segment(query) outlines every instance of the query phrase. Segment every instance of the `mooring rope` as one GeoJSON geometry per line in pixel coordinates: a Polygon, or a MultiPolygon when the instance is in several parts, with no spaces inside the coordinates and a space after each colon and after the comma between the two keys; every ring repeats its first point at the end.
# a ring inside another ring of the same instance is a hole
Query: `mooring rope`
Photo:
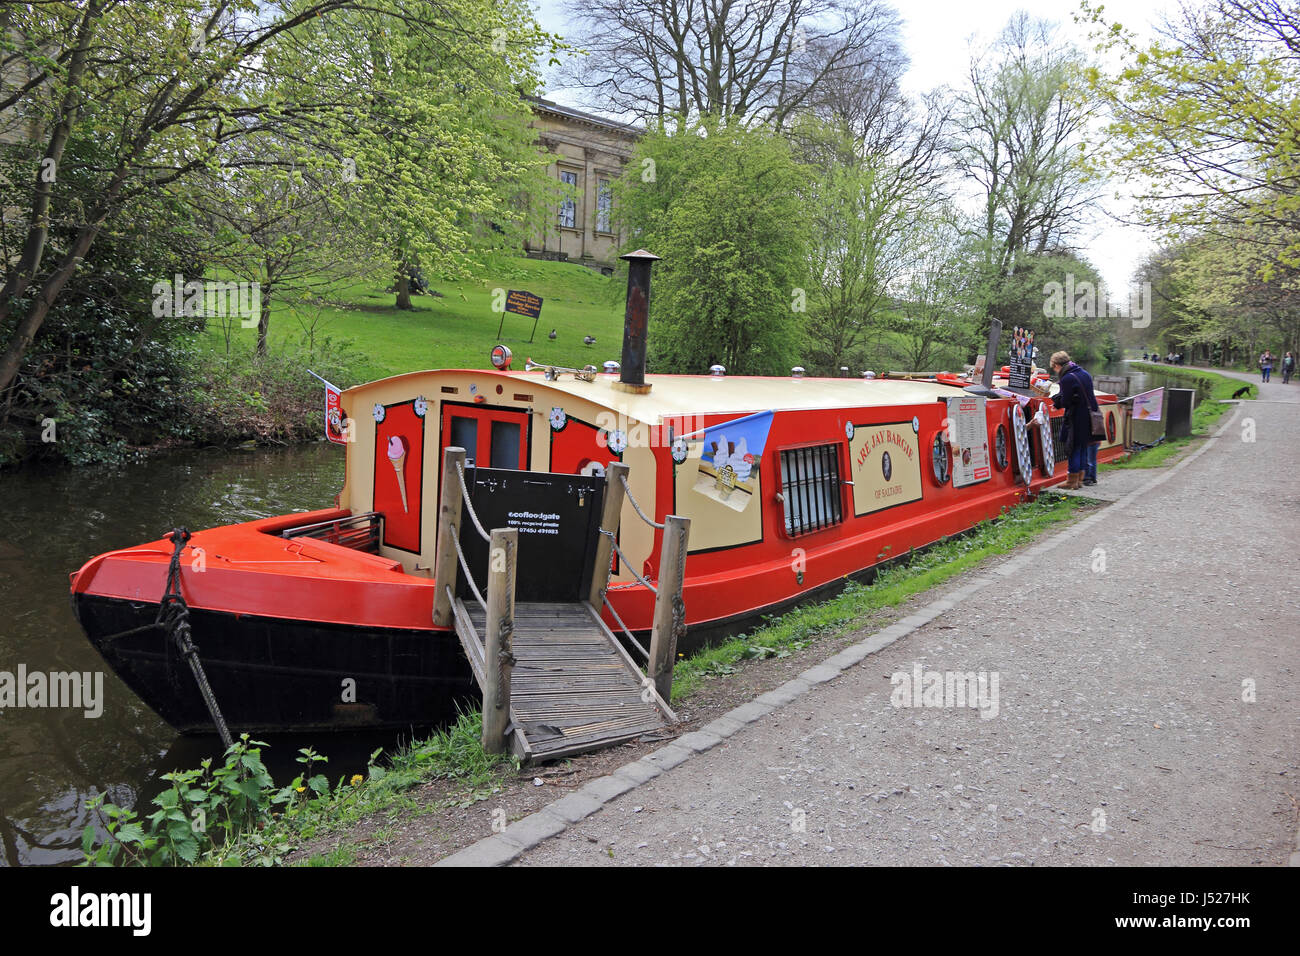
{"type": "Polygon", "coordinates": [[[452,525],[450,531],[457,553],[460,566],[473,595],[486,615],[487,611],[487,605],[476,585],[461,547],[459,540],[458,530],[452,525]]]}
{"type": "Polygon", "coordinates": [[[627,481],[626,476],[621,474],[619,477],[626,496],[628,500],[631,504],[635,512],[642,520],[655,529],[664,530],[665,524],[655,522],[643,512],[631,491],[627,481]]]}
{"type": "Polygon", "coordinates": [[[456,461],[457,469],[459,477],[463,500],[472,522],[478,533],[485,542],[490,542],[490,537],[481,524],[475,512],[469,496],[464,473],[462,461],[456,461]]]}
{"type": "Polygon", "coordinates": [[[161,599],[157,623],[164,627],[191,669],[201,695],[225,747],[229,749],[233,745],[233,740],[206,676],[198,654],[198,648],[192,643],[188,607],[181,593],[180,554],[191,536],[187,529],[177,528],[167,537],[173,541],[174,551],[169,564],[166,591],[161,599]]]}
{"type": "Polygon", "coordinates": [[[616,621],[629,641],[646,661],[649,662],[649,653],[634,637],[610,601],[607,593],[602,594],[604,605],[608,607],[616,621]]]}

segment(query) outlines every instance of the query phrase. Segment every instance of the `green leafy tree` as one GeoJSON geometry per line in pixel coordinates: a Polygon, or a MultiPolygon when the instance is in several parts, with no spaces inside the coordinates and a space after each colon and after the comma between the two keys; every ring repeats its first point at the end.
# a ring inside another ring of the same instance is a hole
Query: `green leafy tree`
{"type": "MultiPolygon", "coordinates": [[[[986,290],[980,335],[986,334],[991,317],[1000,319],[1005,327],[1014,323],[1026,282],[1015,277],[1025,269],[1035,270],[1041,257],[1065,248],[1096,197],[1095,177],[1077,161],[1091,111],[1078,93],[1078,76],[1083,64],[1078,53],[1058,40],[1051,27],[1021,14],[1012,19],[995,44],[972,59],[968,87],[956,96],[952,156],[959,171],[980,190],[981,212],[972,231],[982,253],[977,287],[986,290]]],[[[1038,293],[1030,301],[1042,302],[1038,293]]]]}
{"type": "Polygon", "coordinates": [[[534,54],[549,42],[517,0],[490,5],[480,0],[286,0],[282,2],[177,0],[130,4],[89,0],[0,7],[0,116],[11,139],[25,140],[35,159],[26,179],[7,182],[0,206],[17,211],[22,235],[16,255],[5,260],[0,300],[0,332],[8,339],[0,358],[0,393],[11,386],[34,336],[109,224],[127,214],[137,197],[158,192],[183,197],[219,173],[222,159],[272,132],[338,163],[351,157],[367,195],[353,206],[362,233],[383,251],[389,277],[402,261],[435,264],[455,272],[469,261],[473,244],[468,237],[491,216],[509,220],[510,204],[499,198],[515,167],[485,153],[484,117],[519,116],[519,93],[532,91],[534,54]],[[91,170],[96,186],[83,203],[60,186],[65,149],[71,137],[101,145],[104,159],[91,170]],[[72,231],[68,243],[50,247],[50,225],[59,221],[72,231]],[[447,95],[464,89],[464,100],[447,95]]]}
{"type": "Polygon", "coordinates": [[[809,226],[806,205],[811,173],[796,161],[787,140],[772,132],[709,120],[681,134],[661,128],[649,130],[639,143],[627,176],[618,183],[618,206],[630,248],[643,247],[660,257],[652,283],[650,357],[656,369],[680,373],[703,372],[715,361],[737,374],[777,374],[800,362],[807,299],[809,226]]]}
{"type": "Polygon", "coordinates": [[[1110,111],[1110,148],[1094,155],[1096,164],[1119,168],[1138,184],[1139,211],[1174,241],[1210,232],[1263,245],[1270,253],[1262,265],[1266,272],[1275,263],[1300,267],[1300,96],[1300,9],[1282,0],[1216,0],[1203,6],[1184,6],[1153,43],[1143,44],[1119,23],[1106,21],[1102,7],[1084,3],[1083,19],[1092,25],[1100,46],[1123,60],[1116,73],[1088,70],[1089,94],[1110,111]],[[1244,235],[1236,226],[1252,227],[1244,235]]]}

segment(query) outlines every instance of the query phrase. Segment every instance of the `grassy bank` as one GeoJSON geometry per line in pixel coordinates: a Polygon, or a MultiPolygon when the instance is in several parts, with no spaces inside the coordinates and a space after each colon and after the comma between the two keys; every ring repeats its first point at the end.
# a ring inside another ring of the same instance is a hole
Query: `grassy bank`
{"type": "Polygon", "coordinates": [[[1132,362],[1131,367],[1182,382],[1208,393],[1207,397],[1200,400],[1193,412],[1192,421],[1192,436],[1165,441],[1154,447],[1136,452],[1121,461],[1102,466],[1109,469],[1145,468],[1160,467],[1176,457],[1195,440],[1208,434],[1219,420],[1232,406],[1222,402],[1231,399],[1233,393],[1248,383],[1212,372],[1150,363],[1132,362]]]}
{"type": "MultiPolygon", "coordinates": [[[[513,350],[519,369],[529,355],[540,362],[576,367],[620,358],[622,313],[611,279],[579,264],[501,256],[488,258],[481,276],[455,281],[430,279],[431,294],[412,296],[413,310],[397,310],[393,293],[374,283],[345,283],[326,291],[319,300],[291,303],[277,300],[272,309],[268,340],[272,347],[327,341],[345,344],[352,358],[349,379],[335,384],[348,386],[410,371],[440,368],[487,368],[499,327],[502,341],[513,350]],[[544,300],[533,343],[533,319],[505,314],[493,309],[510,289],[530,291],[544,300]],[[595,345],[583,344],[587,335],[595,337],[595,345]],[[555,340],[547,335],[554,328],[555,340]]],[[[200,343],[213,357],[251,356],[256,344],[256,329],[210,321],[200,343]]]]}

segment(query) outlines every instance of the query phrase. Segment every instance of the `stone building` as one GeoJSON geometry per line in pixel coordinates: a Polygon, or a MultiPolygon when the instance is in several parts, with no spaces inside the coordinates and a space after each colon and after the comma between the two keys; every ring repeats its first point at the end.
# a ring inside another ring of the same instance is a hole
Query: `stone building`
{"type": "Polygon", "coordinates": [[[636,127],[603,118],[539,98],[531,98],[534,116],[531,126],[537,130],[540,146],[555,156],[548,171],[552,177],[577,189],[576,199],[563,201],[545,220],[547,224],[525,242],[525,253],[531,257],[574,261],[609,275],[615,266],[621,242],[612,214],[611,183],[621,176],[641,131],[636,127]]]}

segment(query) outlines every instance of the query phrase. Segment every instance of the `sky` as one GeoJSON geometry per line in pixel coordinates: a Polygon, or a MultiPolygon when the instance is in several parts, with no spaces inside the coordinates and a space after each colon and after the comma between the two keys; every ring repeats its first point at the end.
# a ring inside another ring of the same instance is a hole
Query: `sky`
{"type": "MultiPolygon", "coordinates": [[[[919,94],[942,86],[961,87],[966,80],[971,44],[991,40],[1018,10],[1027,9],[1033,16],[1058,22],[1065,36],[1074,38],[1085,50],[1089,46],[1084,32],[1073,24],[1072,16],[1079,8],[1078,0],[930,0],[907,2],[893,2],[903,21],[903,46],[912,64],[903,81],[908,93],[919,94]]],[[[1156,242],[1137,226],[1121,224],[1112,217],[1125,215],[1130,203],[1109,197],[1119,185],[1109,186],[1103,212],[1078,232],[1084,256],[1099,269],[1112,293],[1126,299],[1135,268],[1156,242]]],[[[1177,14],[1179,0],[1115,0],[1105,5],[1105,18],[1118,21],[1142,38],[1149,38],[1163,16],[1177,14]]],[[[532,0],[543,29],[563,35],[569,32],[561,0],[532,0]]],[[[548,94],[557,101],[576,106],[581,105],[571,92],[551,88],[548,94]]]]}

